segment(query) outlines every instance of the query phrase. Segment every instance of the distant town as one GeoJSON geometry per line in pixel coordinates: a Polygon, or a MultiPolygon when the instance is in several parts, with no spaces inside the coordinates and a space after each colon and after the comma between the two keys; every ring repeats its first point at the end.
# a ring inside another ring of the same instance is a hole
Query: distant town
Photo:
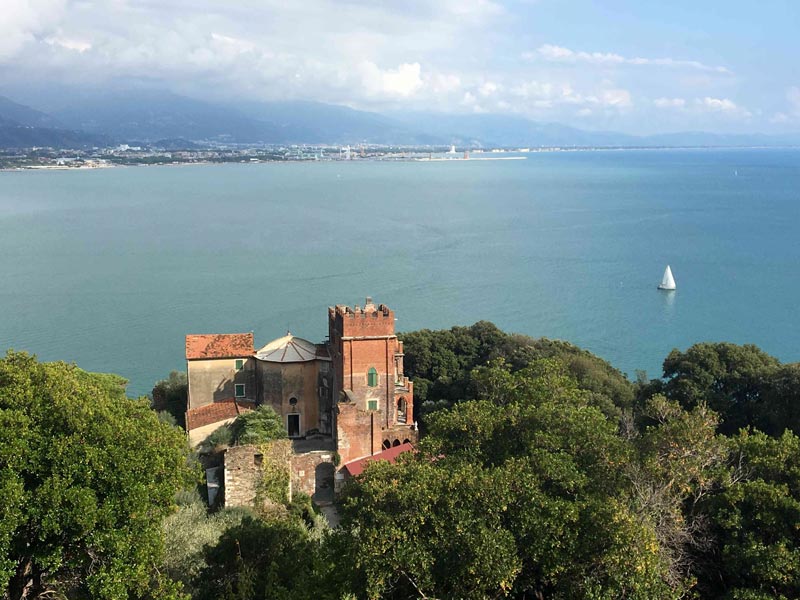
{"type": "MultiPolygon", "coordinates": [[[[678,147],[628,146],[609,147],[605,146],[566,147],[557,146],[526,148],[463,148],[440,146],[396,146],[375,144],[343,145],[268,145],[256,146],[234,145],[202,145],[186,141],[182,144],[145,144],[139,145],[121,144],[113,147],[68,149],[49,147],[36,147],[20,149],[0,149],[0,170],[25,170],[48,169],[56,170],[106,168],[118,166],[175,165],[197,164],[317,161],[442,161],[455,160],[505,160],[522,159],[527,153],[588,151],[682,149],[678,147]]],[[[688,146],[685,148],[703,148],[696,146],[688,146]]]]}
{"type": "Polygon", "coordinates": [[[247,147],[226,146],[188,147],[151,145],[132,146],[126,143],[108,148],[74,149],[60,149],[49,147],[38,147],[16,150],[0,150],[0,170],[45,169],[104,168],[116,166],[169,165],[213,163],[249,163],[299,161],[345,161],[368,160],[394,161],[413,160],[460,160],[474,158],[493,158],[498,154],[561,150],[557,148],[459,149],[453,147],[403,147],[365,144],[356,146],[306,145],[247,147]]]}

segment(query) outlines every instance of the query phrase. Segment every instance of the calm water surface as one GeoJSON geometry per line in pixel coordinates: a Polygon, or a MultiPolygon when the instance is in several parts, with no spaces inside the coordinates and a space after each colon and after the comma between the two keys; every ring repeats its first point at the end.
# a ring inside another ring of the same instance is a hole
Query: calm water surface
{"type": "Polygon", "coordinates": [[[656,376],[667,352],[702,340],[752,342],[785,361],[800,361],[800,150],[728,150],[724,151],[627,151],[530,154],[527,160],[414,163],[317,163],[131,168],[85,171],[0,173],[0,346],[33,351],[45,360],[71,360],[88,370],[117,372],[130,379],[130,394],[144,393],[172,369],[184,369],[183,337],[186,333],[254,331],[259,345],[287,332],[318,341],[326,336],[326,307],[335,303],[361,303],[367,294],[397,310],[399,330],[448,327],[488,318],[506,330],[569,340],[597,353],[631,376],[637,368],[656,376]],[[655,290],[667,262],[672,265],[679,291],[669,294],[655,290]]]}

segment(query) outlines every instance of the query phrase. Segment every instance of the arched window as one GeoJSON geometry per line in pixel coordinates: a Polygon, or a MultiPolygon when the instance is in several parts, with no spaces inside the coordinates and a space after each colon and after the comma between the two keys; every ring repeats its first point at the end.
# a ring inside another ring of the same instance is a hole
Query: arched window
{"type": "Polygon", "coordinates": [[[368,374],[367,383],[369,387],[376,387],[378,384],[378,375],[377,371],[374,367],[370,367],[368,374]]]}
{"type": "Polygon", "coordinates": [[[401,397],[398,401],[397,406],[397,422],[403,424],[407,423],[407,404],[405,398],[401,397]]]}

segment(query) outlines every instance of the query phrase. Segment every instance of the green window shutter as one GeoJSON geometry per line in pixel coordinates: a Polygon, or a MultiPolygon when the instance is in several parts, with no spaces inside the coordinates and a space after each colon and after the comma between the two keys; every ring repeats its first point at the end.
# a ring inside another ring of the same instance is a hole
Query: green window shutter
{"type": "Polygon", "coordinates": [[[373,411],[377,411],[378,409],[378,401],[376,400],[368,400],[367,405],[368,410],[373,411]]]}
{"type": "Polygon", "coordinates": [[[244,364],[244,360],[242,359],[236,359],[235,364],[235,368],[236,370],[240,370],[243,368],[244,364]]]}
{"type": "Polygon", "coordinates": [[[369,387],[376,387],[378,384],[378,374],[375,368],[371,367],[368,372],[368,383],[367,381],[369,387]]]}
{"type": "Polygon", "coordinates": [[[235,397],[240,398],[245,396],[245,384],[235,384],[235,397]]]}

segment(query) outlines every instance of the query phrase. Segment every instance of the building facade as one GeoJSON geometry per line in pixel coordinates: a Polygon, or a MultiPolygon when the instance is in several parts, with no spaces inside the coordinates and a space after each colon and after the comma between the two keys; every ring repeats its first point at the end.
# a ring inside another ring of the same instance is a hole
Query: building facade
{"type": "Polygon", "coordinates": [[[317,344],[288,334],[256,350],[253,333],[186,335],[186,352],[189,393],[186,421],[190,442],[196,446],[218,428],[233,421],[238,415],[261,405],[270,405],[282,419],[289,438],[295,440],[295,452],[330,451],[338,453],[340,465],[407,443],[417,442],[417,433],[413,418],[413,383],[403,374],[403,346],[394,332],[394,312],[384,305],[375,305],[369,297],[363,308],[338,305],[328,309],[328,341],[317,344]]]}

